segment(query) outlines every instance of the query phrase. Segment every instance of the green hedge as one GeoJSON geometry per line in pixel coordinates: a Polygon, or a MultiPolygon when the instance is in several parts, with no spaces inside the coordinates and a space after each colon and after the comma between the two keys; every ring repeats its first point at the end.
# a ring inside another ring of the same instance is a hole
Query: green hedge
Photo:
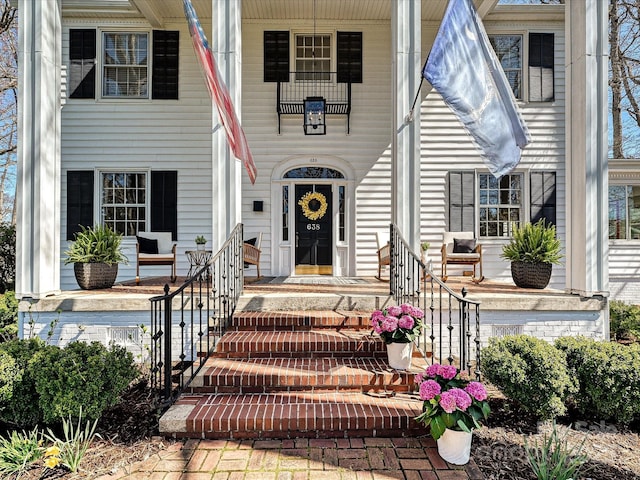
{"type": "Polygon", "coordinates": [[[610,314],[610,335],[612,339],[633,342],[637,342],[640,338],[640,306],[625,303],[625,302],[613,300],[610,304],[609,310],[610,314]]]}
{"type": "MultiPolygon", "coordinates": [[[[63,348],[47,345],[39,339],[16,340],[0,345],[0,350],[5,352],[14,360],[19,374],[8,399],[0,402],[0,420],[26,429],[39,423],[53,424],[68,416],[77,417],[81,408],[85,418],[92,420],[99,418],[104,409],[115,404],[123,391],[139,374],[131,354],[121,347],[115,346],[108,348],[98,342],[89,343],[73,342],[63,348]]],[[[6,357],[0,356],[0,362],[6,357]]]]}
{"type": "Polygon", "coordinates": [[[568,395],[576,391],[576,386],[568,374],[565,355],[546,341],[526,335],[515,335],[491,339],[489,345],[481,351],[482,371],[485,377],[508,397],[518,402],[523,409],[542,419],[553,418],[566,412],[565,401],[568,395]]]}
{"type": "Polygon", "coordinates": [[[622,345],[614,342],[598,341],[581,337],[565,337],[557,340],[554,345],[565,354],[570,374],[578,380],[580,390],[572,397],[581,413],[590,418],[610,420],[626,424],[635,419],[640,419],[640,345],[622,345]]]}

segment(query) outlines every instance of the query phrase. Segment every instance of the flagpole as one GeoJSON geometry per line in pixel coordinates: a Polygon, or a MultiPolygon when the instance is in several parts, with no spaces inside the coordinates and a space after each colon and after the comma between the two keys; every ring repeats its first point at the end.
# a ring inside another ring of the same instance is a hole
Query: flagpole
{"type": "MultiPolygon", "coordinates": [[[[407,117],[407,121],[413,121],[413,114],[418,97],[420,93],[421,87],[424,81],[424,77],[421,72],[420,78],[420,83],[417,90],[412,106],[409,113],[407,117]]],[[[423,72],[429,57],[427,55],[427,60],[426,58],[425,62],[421,71],[422,72],[423,72]]]]}

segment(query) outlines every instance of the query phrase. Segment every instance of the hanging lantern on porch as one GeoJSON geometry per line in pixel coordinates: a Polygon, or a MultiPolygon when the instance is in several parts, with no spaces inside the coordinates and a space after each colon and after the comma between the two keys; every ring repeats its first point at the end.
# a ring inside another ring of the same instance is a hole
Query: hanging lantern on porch
{"type": "Polygon", "coordinates": [[[307,97],[304,101],[304,129],[305,135],[326,135],[326,130],[325,120],[326,102],[323,97],[307,97]]]}

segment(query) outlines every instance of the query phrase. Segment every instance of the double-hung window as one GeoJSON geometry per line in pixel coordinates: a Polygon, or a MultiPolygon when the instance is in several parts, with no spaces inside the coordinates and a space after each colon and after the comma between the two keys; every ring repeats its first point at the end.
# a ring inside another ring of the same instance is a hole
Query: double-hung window
{"type": "Polygon", "coordinates": [[[609,188],[609,239],[640,239],[640,185],[611,185],[609,188]]]}
{"type": "Polygon", "coordinates": [[[149,42],[147,33],[132,33],[120,32],[116,33],[104,32],[103,37],[103,62],[102,97],[148,98],[148,50],[149,42]]]}
{"type": "Polygon", "coordinates": [[[522,99],[522,46],[523,40],[522,35],[490,35],[489,39],[509,83],[516,99],[522,99]]]}
{"type": "Polygon", "coordinates": [[[101,215],[103,224],[115,231],[125,236],[134,236],[137,232],[146,230],[147,213],[147,174],[143,172],[101,172],[101,215]]]}
{"type": "Polygon", "coordinates": [[[306,34],[297,34],[295,37],[295,62],[296,80],[320,80],[329,81],[331,69],[331,35],[327,34],[318,34],[314,35],[306,34]]]}
{"type": "Polygon", "coordinates": [[[523,175],[520,173],[504,175],[500,179],[496,179],[492,174],[482,173],[478,175],[479,191],[479,229],[481,237],[510,237],[514,227],[520,226],[522,218],[522,195],[523,175]]]}

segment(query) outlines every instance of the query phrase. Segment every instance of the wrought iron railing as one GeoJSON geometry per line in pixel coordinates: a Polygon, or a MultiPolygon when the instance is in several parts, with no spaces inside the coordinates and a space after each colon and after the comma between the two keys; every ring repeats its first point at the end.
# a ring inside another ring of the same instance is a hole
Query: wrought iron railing
{"type": "Polygon", "coordinates": [[[480,374],[480,302],[466,299],[466,288],[459,294],[453,292],[433,271],[430,265],[425,264],[412,250],[395,225],[390,224],[390,293],[398,304],[407,302],[424,310],[427,327],[417,343],[419,348],[432,362],[456,364],[470,374],[474,373],[477,378],[480,374]]]}
{"type": "Polygon", "coordinates": [[[351,82],[337,82],[337,72],[289,72],[289,82],[277,82],[277,98],[278,130],[280,134],[280,115],[304,115],[304,100],[309,97],[321,97],[325,99],[326,105],[325,115],[347,115],[347,134],[350,130],[351,96],[351,82]]]}
{"type": "Polygon", "coordinates": [[[181,286],[171,293],[167,284],[164,288],[164,295],[151,298],[151,353],[151,384],[163,402],[171,402],[191,381],[212,353],[218,341],[229,325],[243,287],[243,225],[238,224],[218,252],[190,278],[181,286]]]}

